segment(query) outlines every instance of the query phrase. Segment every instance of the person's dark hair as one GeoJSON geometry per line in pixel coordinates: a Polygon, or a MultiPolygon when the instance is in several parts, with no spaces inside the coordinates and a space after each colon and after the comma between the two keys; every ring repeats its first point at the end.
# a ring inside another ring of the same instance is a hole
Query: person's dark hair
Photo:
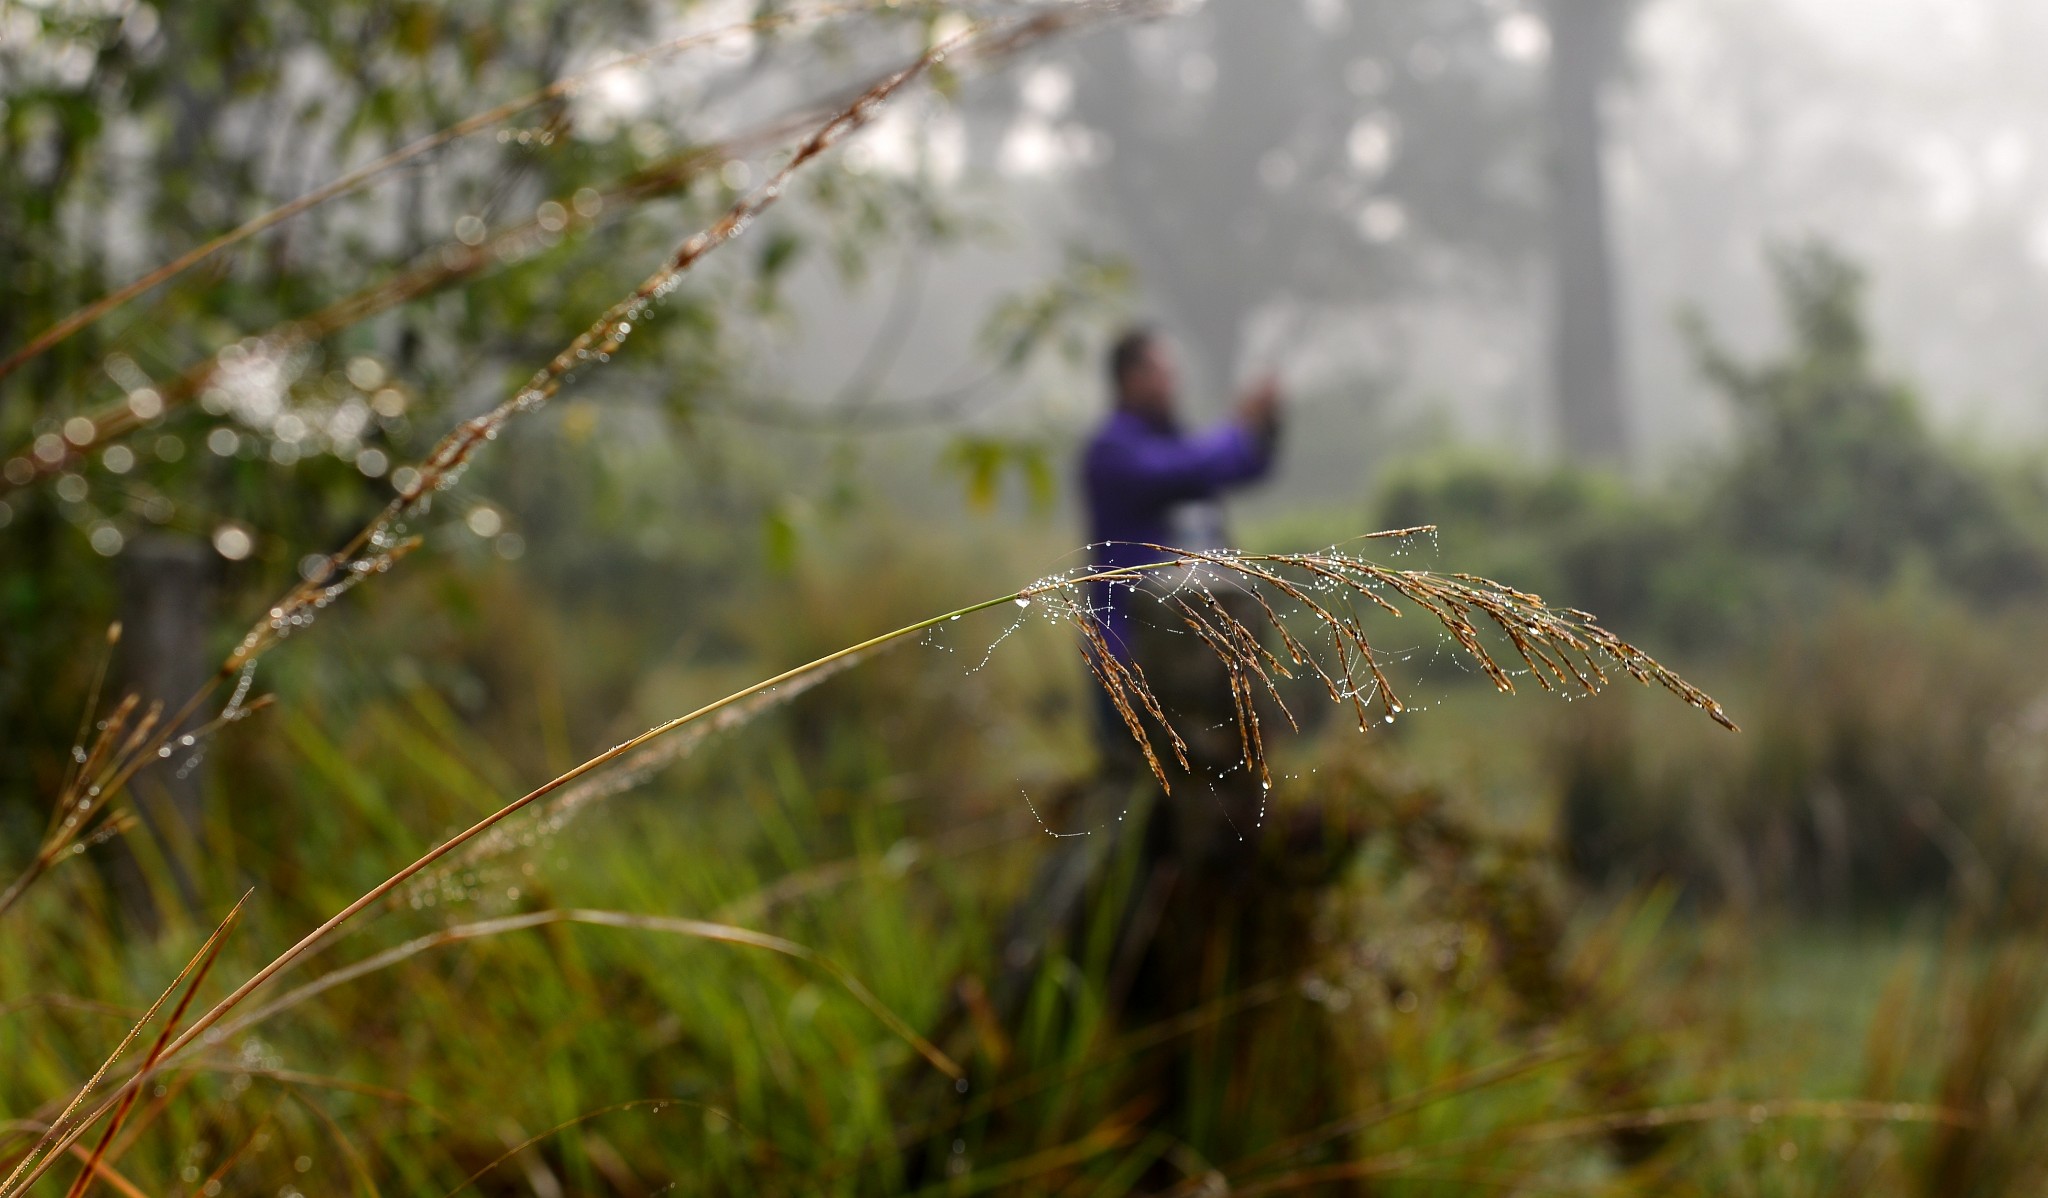
{"type": "Polygon", "coordinates": [[[1128,328],[1120,334],[1112,344],[1106,359],[1108,375],[1113,387],[1119,390],[1127,373],[1136,366],[1147,348],[1157,338],[1156,330],[1149,326],[1137,325],[1128,328]]]}

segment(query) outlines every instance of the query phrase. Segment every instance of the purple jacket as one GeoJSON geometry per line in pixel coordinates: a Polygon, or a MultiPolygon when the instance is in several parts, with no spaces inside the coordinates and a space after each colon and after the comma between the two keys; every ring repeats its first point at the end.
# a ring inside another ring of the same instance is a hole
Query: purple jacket
{"type": "MultiPolygon", "coordinates": [[[[1262,478],[1272,466],[1274,439],[1232,421],[1198,434],[1187,434],[1171,423],[1160,424],[1119,408],[1091,440],[1082,461],[1090,520],[1091,562],[1097,568],[1119,568],[1162,560],[1162,555],[1131,542],[1204,549],[1223,547],[1220,511],[1215,501],[1223,490],[1262,478]]],[[[1109,644],[1119,657],[1127,656],[1128,587],[1097,584],[1093,602],[1105,611],[1109,644]]]]}

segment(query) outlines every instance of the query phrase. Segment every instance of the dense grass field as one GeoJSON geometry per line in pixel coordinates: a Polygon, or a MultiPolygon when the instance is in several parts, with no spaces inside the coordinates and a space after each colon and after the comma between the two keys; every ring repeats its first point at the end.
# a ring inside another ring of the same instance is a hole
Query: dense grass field
{"type": "MultiPolygon", "coordinates": [[[[254,218],[172,264],[133,325],[93,252],[51,252],[76,230],[59,192],[117,225],[88,150],[128,103],[197,86],[126,14],[105,27],[108,87],[24,97],[0,133],[34,135],[84,192],[0,171],[23,321],[5,312],[0,482],[0,1195],[659,1194],[2025,1194],[2048,1185],[2048,1028],[2043,1027],[2048,531],[2039,463],[1939,436],[1869,343],[1855,267],[1819,244],[1776,251],[1787,345],[1752,363],[1688,326],[1737,430],[1695,473],[1661,484],[1439,444],[1359,453],[1356,479],[1239,514],[1243,553],[1175,553],[1105,579],[1056,498],[1078,429],[811,428],[748,371],[792,324],[781,286],[808,253],[851,289],[884,244],[926,252],[976,225],[924,176],[834,154],[888,107],[1145,5],[780,9],[638,52],[629,66],[817,24],[770,67],[837,89],[671,140],[657,125],[569,138],[589,77],[567,73],[555,27],[372,6],[362,26],[182,24],[229,118],[294,47],[353,68],[372,158],[293,209],[247,171],[179,176],[152,210],[179,243],[247,208],[254,218]],[[1136,585],[1184,652],[1108,656],[1088,582],[1136,585]],[[378,180],[413,186],[405,235],[388,247],[360,234],[378,180]],[[260,234],[333,198],[314,252],[260,234]],[[423,66],[424,97],[369,68],[423,66]]],[[[1013,388],[1074,383],[1129,272],[1083,251],[1054,280],[999,304],[980,351],[1013,388]]]]}
{"type": "MultiPolygon", "coordinates": [[[[1363,735],[1340,719],[1276,748],[1276,830],[1292,806],[1344,811],[1358,840],[1329,878],[1291,888],[1245,878],[1261,926],[1293,946],[1268,977],[1239,977],[1171,1020],[1128,1027],[1106,1005],[1114,930],[1095,926],[1036,970],[1020,1023],[958,1016],[999,975],[1014,908],[1050,860],[1094,853],[1111,888],[1133,838],[1047,836],[1087,827],[1092,756],[1082,667],[1057,629],[1028,621],[977,665],[1012,617],[905,645],[707,740],[635,789],[509,823],[506,835],[398,892],[155,1076],[116,1142],[118,1181],[147,1193],[298,1191],[711,1192],[1106,1192],[1227,1184],[1252,1193],[1365,1185],[1376,1191],[1957,1192],[1956,1177],[2001,1193],[2037,1168],[2037,1021],[2027,995],[2044,959],[2018,915],[1959,913],[1947,903],[1832,910],[1574,876],[1564,856],[1558,757],[1579,730],[1628,717],[1670,734],[1648,693],[1567,702],[1495,695],[1466,674],[1418,669],[1410,718],[1363,735]],[[921,1056],[876,1008],[931,1036],[965,1069],[964,1091],[921,1056]],[[804,955],[717,939],[726,927],[782,938],[804,955]]],[[[7,1102],[23,1134],[81,1080],[244,892],[250,899],[201,989],[202,1004],[417,852],[576,756],[746,677],[888,626],[965,582],[935,565],[878,576],[854,558],[784,578],[772,607],[737,602],[714,625],[751,631],[719,653],[680,652],[616,687],[634,638],[587,615],[538,603],[510,565],[397,578],[275,659],[275,702],[211,741],[204,824],[173,861],[129,837],[162,925],[141,936],[95,852],[52,871],[9,916],[27,949],[5,959],[7,1102]],[[404,651],[316,657],[319,638],[404,651]]]]}

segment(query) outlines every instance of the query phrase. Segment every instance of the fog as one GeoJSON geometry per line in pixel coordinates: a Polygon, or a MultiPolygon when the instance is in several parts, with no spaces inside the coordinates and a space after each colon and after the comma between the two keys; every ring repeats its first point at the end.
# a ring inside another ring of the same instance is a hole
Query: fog
{"type": "MultiPolygon", "coordinates": [[[[1277,366],[1303,403],[1353,409],[1352,433],[1402,448],[1446,439],[1562,454],[1552,352],[1557,248],[1545,216],[1557,174],[1556,123],[1543,109],[1553,39],[1541,8],[1499,0],[1382,6],[1214,1],[1167,23],[1090,34],[971,89],[964,103],[898,113],[861,152],[876,170],[925,171],[954,184],[1008,233],[951,253],[910,249],[914,279],[891,267],[861,296],[819,282],[804,294],[805,327],[816,332],[792,368],[807,392],[822,393],[864,355],[898,288],[916,292],[894,380],[905,395],[945,383],[989,301],[1058,267],[1056,247],[1072,243],[1129,259],[1137,271],[1132,315],[1162,322],[1197,369],[1193,408],[1216,411],[1229,382],[1277,366]],[[1276,85],[1274,63],[1300,68],[1276,85]]],[[[1766,349],[1781,326],[1766,260],[1770,246],[1824,237],[1868,271],[1876,339],[1885,361],[1918,383],[1937,420],[1977,440],[2040,435],[2048,350],[2035,322],[2048,278],[2048,90],[2036,67],[2048,44],[2048,13],[1994,0],[1647,0],[1609,13],[1624,40],[1602,89],[1604,175],[1629,466],[1657,473],[1726,438],[1728,413],[1698,374],[1678,317],[1691,308],[1740,348],[1766,349]]],[[[1018,389],[979,418],[1007,427],[1076,426],[1105,403],[1099,379],[1085,370],[1018,389]]]]}

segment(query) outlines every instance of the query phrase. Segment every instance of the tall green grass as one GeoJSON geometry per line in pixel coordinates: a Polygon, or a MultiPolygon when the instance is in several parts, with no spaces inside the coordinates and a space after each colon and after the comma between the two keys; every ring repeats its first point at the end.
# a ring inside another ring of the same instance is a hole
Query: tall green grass
{"type": "MultiPolygon", "coordinates": [[[[13,951],[0,955],[1,1193],[247,1193],[1063,1192],[1586,1191],[1918,1194],[2011,1191],[2040,1183],[2047,1071],[2032,1005],[2042,954],[1957,932],[1924,972],[1900,971],[1864,1020],[1860,1075],[1787,1067],[1765,1010],[1742,923],[1679,924],[1668,891],[1591,903],[1575,895],[1543,840],[1497,830],[1393,760],[1388,723],[1414,709],[1382,622],[1406,610],[1495,687],[1595,693],[1608,670],[1662,686],[1725,724],[1718,704],[1584,614],[1474,576],[1390,568],[1349,553],[1170,556],[1179,580],[1150,597],[1222,663],[1245,775],[1281,781],[1248,871],[1238,975],[1219,967],[1198,1005],[1149,1022],[1119,1018],[1118,938],[1150,799],[1128,795],[1131,833],[1056,840],[1018,787],[1020,760],[1056,819],[1085,810],[1089,775],[1072,680],[1044,664],[1057,651],[1098,671],[1163,789],[1187,778],[1187,735],[1143,674],[1107,659],[1078,570],[939,616],[910,615],[871,568],[831,578],[794,611],[745,613],[785,672],[662,678],[691,701],[644,733],[595,735],[580,702],[601,688],[562,681],[577,635],[509,584],[469,596],[488,616],[452,656],[509,681],[469,711],[418,669],[379,677],[366,660],[382,644],[422,647],[455,579],[391,586],[391,609],[360,615],[338,601],[418,548],[406,529],[508,423],[547,399],[578,364],[607,355],[679,272],[745,229],[800,168],[920,75],[968,49],[1006,54],[1067,25],[1057,10],[947,39],[812,128],[775,178],[697,236],[497,409],[457,428],[418,466],[390,507],[255,622],[192,700],[86,696],[78,752],[0,910],[13,951]],[[1075,936],[1049,942],[1014,1021],[991,1014],[1014,900],[1046,860],[1079,854],[1096,900],[1075,936]],[[1021,670],[965,676],[886,647],[957,636],[955,621],[1023,606],[1021,670]],[[157,771],[203,750],[218,763],[203,820],[158,839],[130,835],[157,771]],[[161,924],[141,931],[89,861],[105,836],[124,837],[161,924]],[[1352,712],[1354,725],[1284,741],[1272,709],[1298,701],[1290,675],[1352,712]],[[1304,863],[1290,832],[1329,819],[1345,851],[1304,863]],[[258,660],[277,677],[278,704],[252,690],[258,660]],[[579,766],[569,746],[613,742],[579,766]]],[[[900,578],[918,610],[948,576],[941,561],[900,578]]],[[[119,292],[52,330],[58,338],[127,298],[119,292]]]]}

